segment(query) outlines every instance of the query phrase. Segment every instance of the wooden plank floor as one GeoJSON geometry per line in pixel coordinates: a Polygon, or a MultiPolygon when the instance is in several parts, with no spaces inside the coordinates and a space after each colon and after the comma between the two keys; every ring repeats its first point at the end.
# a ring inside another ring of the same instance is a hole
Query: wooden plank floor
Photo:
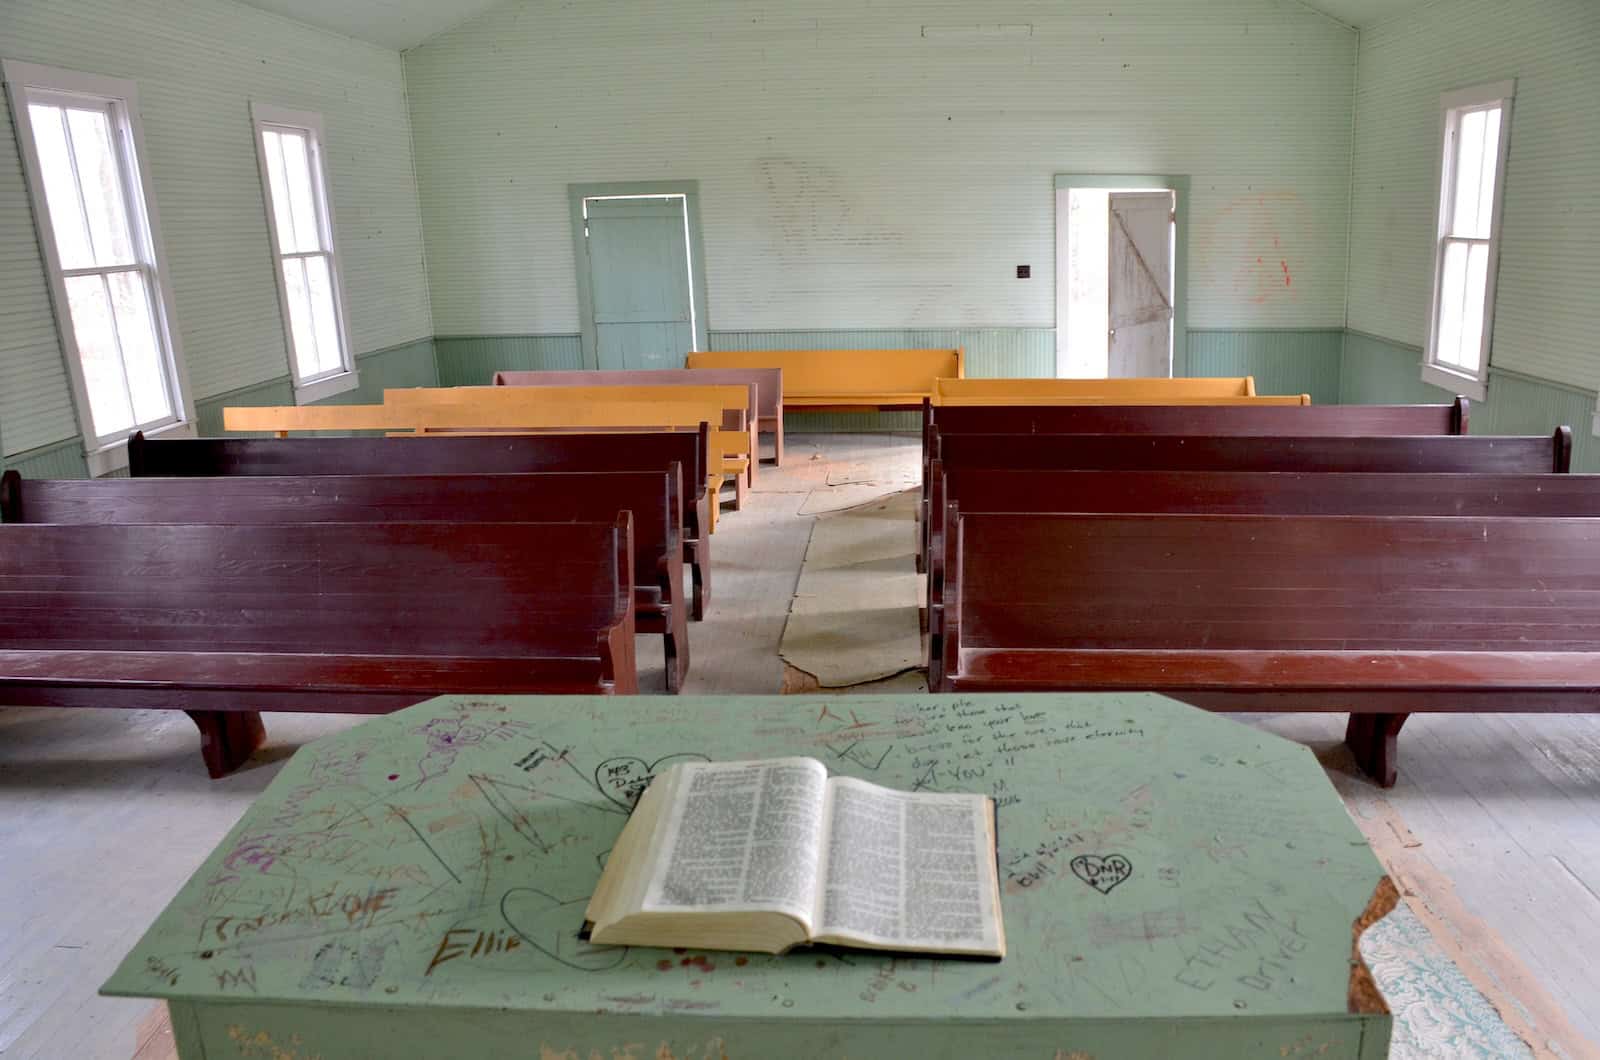
{"type": "MultiPolygon", "coordinates": [[[[222,781],[208,781],[199,760],[197,733],[182,713],[0,710],[0,1042],[4,1057],[128,1058],[149,1003],[97,998],[95,990],[156,914],[299,744],[358,722],[338,716],[268,715],[268,743],[252,766],[222,781]]],[[[1467,915],[1492,929],[1561,1008],[1576,1033],[1600,1043],[1600,715],[1507,716],[1414,718],[1403,733],[1399,785],[1382,797],[1409,824],[1410,850],[1449,881],[1467,915]]],[[[764,468],[743,512],[727,511],[713,542],[716,595],[706,621],[690,627],[694,667],[685,691],[699,694],[780,692],[784,669],[776,652],[814,518],[798,514],[812,492],[881,478],[886,493],[898,488],[901,470],[917,461],[915,438],[888,435],[794,436],[789,438],[786,468],[764,468]]],[[[1324,715],[1268,715],[1239,718],[1314,746],[1333,762],[1343,721],[1324,715]]],[[[658,637],[639,641],[645,688],[662,687],[658,637]]],[[[1360,815],[1377,790],[1338,774],[1335,779],[1360,815]]],[[[1555,1042],[1552,1056],[1589,1056],[1584,1041],[1555,1042]]]]}

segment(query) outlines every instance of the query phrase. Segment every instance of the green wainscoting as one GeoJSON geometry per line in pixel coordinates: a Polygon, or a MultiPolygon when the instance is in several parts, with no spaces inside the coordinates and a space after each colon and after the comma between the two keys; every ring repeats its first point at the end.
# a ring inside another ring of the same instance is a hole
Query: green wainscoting
{"type": "Polygon", "coordinates": [[[63,441],[6,457],[4,462],[5,468],[17,470],[24,478],[88,478],[87,466],[81,438],[74,437],[63,441]]]}
{"type": "MultiPolygon", "coordinates": [[[[1594,392],[1491,367],[1487,401],[1474,403],[1469,423],[1473,434],[1544,434],[1563,424],[1573,429],[1573,471],[1600,473],[1600,449],[1592,432],[1592,419],[1597,405],[1594,392]]],[[[1339,403],[1434,403],[1451,400],[1450,392],[1420,381],[1422,350],[1418,347],[1394,342],[1352,330],[1346,336],[1340,376],[1339,403]]]]}
{"type": "Polygon", "coordinates": [[[481,336],[438,336],[434,339],[439,386],[488,385],[497,370],[576,370],[584,368],[580,335],[574,334],[481,336]]]}
{"type": "MultiPolygon", "coordinates": [[[[381,403],[383,389],[439,385],[433,339],[428,337],[359,356],[356,361],[360,384],[357,388],[320,400],[317,404],[362,404],[381,403]]],[[[224,434],[222,411],[228,406],[294,405],[293,389],[288,376],[283,376],[196,402],[196,416],[199,433],[203,436],[219,436],[224,434]]]]}
{"type": "Polygon", "coordinates": [[[1257,393],[1265,395],[1307,393],[1316,405],[1339,402],[1343,333],[1341,329],[1189,330],[1188,337],[1189,376],[1254,376],[1257,393]]]}
{"type": "MultiPolygon", "coordinates": [[[[349,404],[379,402],[384,388],[440,385],[432,338],[425,338],[357,356],[360,387],[320,402],[324,404],[349,404]]],[[[222,410],[227,407],[249,405],[286,405],[295,403],[289,378],[285,376],[195,401],[196,429],[201,436],[223,435],[222,410]]],[[[4,466],[18,470],[25,478],[85,478],[88,474],[81,438],[75,437],[4,458],[4,466]]]]}

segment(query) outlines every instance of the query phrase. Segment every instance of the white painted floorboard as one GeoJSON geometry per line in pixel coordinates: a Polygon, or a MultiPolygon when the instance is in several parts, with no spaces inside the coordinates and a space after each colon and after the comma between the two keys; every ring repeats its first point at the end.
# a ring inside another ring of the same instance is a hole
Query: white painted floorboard
{"type": "MultiPolygon", "coordinates": [[[[220,782],[206,779],[194,727],[181,712],[0,710],[0,1056],[20,1058],[128,1058],[149,1002],[98,998],[96,989],[161,908],[299,745],[360,720],[326,715],[267,715],[268,743],[255,764],[220,782]]],[[[1387,799],[1403,815],[1433,865],[1452,880],[1469,910],[1489,924],[1536,974],[1579,1031],[1600,1043],[1600,715],[1504,716],[1414,718],[1401,735],[1400,780],[1387,799]]],[[[691,625],[692,669],[686,692],[777,694],[783,681],[778,645],[814,518],[796,515],[812,488],[881,471],[887,483],[916,455],[916,439],[888,435],[816,436],[790,436],[785,469],[762,468],[744,512],[727,511],[713,542],[714,598],[707,621],[691,625]]],[[[1238,718],[1324,750],[1342,737],[1342,717],[1286,714],[1238,718]]],[[[640,638],[644,688],[663,687],[656,638],[640,638]]]]}

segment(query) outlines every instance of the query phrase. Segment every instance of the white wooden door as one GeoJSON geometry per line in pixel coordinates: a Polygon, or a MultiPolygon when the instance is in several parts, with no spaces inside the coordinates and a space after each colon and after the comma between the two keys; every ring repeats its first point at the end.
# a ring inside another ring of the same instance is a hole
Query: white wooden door
{"type": "Polygon", "coordinates": [[[1171,375],[1172,346],[1172,246],[1173,202],[1170,190],[1146,192],[1114,192],[1109,196],[1108,267],[1108,375],[1112,377],[1167,377],[1171,375]]]}

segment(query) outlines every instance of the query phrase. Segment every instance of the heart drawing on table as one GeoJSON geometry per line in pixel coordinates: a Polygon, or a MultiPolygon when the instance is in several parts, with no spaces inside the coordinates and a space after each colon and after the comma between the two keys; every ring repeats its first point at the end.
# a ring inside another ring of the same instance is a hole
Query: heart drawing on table
{"type": "Polygon", "coordinates": [[[653,777],[665,767],[680,761],[710,761],[703,753],[682,752],[665,756],[651,762],[632,756],[613,757],[600,763],[594,774],[595,787],[609,800],[626,811],[630,811],[653,777]]]}
{"type": "Polygon", "coordinates": [[[1103,894],[1107,894],[1132,875],[1132,863],[1120,853],[1102,857],[1095,855],[1079,855],[1071,860],[1070,867],[1074,875],[1103,894]]]}

